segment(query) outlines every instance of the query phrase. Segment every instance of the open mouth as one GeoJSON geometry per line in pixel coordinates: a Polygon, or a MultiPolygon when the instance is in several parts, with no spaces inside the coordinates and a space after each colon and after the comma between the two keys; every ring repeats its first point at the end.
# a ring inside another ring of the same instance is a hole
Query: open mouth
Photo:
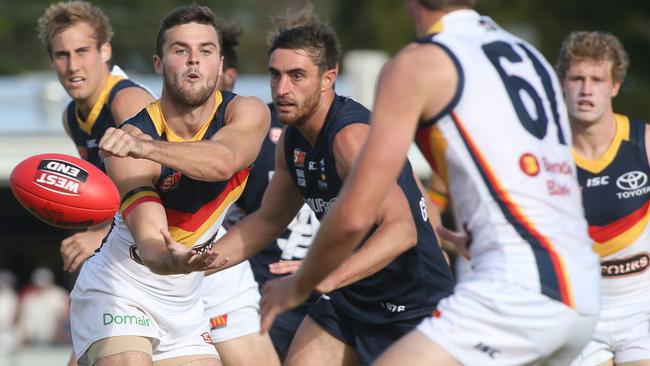
{"type": "Polygon", "coordinates": [[[295,103],[294,103],[287,101],[276,101],[274,104],[277,109],[287,109],[295,106],[295,103]]]}
{"type": "Polygon", "coordinates": [[[67,78],[67,83],[72,86],[77,86],[81,84],[85,81],[85,78],[84,78],[80,76],[73,76],[75,77],[71,77],[67,78]]]}
{"type": "Polygon", "coordinates": [[[190,72],[186,72],[184,76],[191,81],[198,81],[201,77],[200,73],[199,73],[195,71],[188,71],[190,72]]]}
{"type": "Polygon", "coordinates": [[[581,100],[583,101],[579,101],[577,104],[579,108],[593,108],[594,106],[594,105],[591,101],[581,100]]]}

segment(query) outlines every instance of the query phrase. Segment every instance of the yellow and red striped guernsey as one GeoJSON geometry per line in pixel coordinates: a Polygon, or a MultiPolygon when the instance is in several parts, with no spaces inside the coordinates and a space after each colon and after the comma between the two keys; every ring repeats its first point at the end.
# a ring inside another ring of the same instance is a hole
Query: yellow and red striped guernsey
{"type": "Polygon", "coordinates": [[[239,197],[244,189],[249,175],[249,168],[236,173],[227,183],[222,192],[215,198],[207,202],[195,212],[185,212],[168,208],[165,209],[170,233],[175,240],[190,247],[196,244],[199,238],[207,232],[216,222],[222,218],[229,206],[235,202],[239,197]]]}
{"type": "MultiPolygon", "coordinates": [[[[196,180],[185,175],[181,172],[163,165],[158,179],[155,183],[155,189],[166,212],[169,231],[173,239],[189,247],[201,245],[212,240],[220,227],[228,207],[238,199],[244,189],[249,175],[250,167],[246,167],[237,172],[228,180],[219,182],[209,182],[196,180]]],[[[195,135],[189,139],[184,139],[175,134],[165,120],[159,101],[151,104],[145,109],[128,122],[156,140],[163,140],[179,143],[188,143],[211,139],[225,124],[225,114],[227,106],[236,95],[225,92],[216,92],[215,97],[215,106],[211,115],[201,126],[195,135]]],[[[220,158],[216,155],[214,159],[220,158]]]]}
{"type": "Polygon", "coordinates": [[[574,151],[574,156],[578,169],[578,177],[583,190],[583,199],[586,215],[589,225],[589,234],[595,241],[594,250],[602,257],[609,257],[635,243],[648,229],[648,223],[650,219],[650,189],[647,184],[650,171],[645,146],[645,126],[642,122],[631,120],[626,116],[615,114],[616,131],[614,138],[605,152],[599,158],[592,160],[585,159],[574,151]]]}

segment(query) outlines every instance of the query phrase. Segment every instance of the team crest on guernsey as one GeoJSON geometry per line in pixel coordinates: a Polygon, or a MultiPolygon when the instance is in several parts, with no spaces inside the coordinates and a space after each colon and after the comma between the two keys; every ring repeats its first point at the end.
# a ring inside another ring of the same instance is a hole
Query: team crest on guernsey
{"type": "Polygon", "coordinates": [[[293,161],[295,165],[300,167],[304,167],[306,157],[306,153],[297,148],[295,148],[293,154],[293,161]]]}
{"type": "Polygon", "coordinates": [[[165,192],[169,191],[178,186],[180,182],[182,175],[180,172],[173,172],[173,173],[163,178],[160,185],[160,189],[165,192]]]}
{"type": "Polygon", "coordinates": [[[540,171],[540,165],[538,160],[533,154],[529,153],[525,153],[520,157],[519,162],[520,169],[527,175],[533,177],[538,175],[540,171]]]}

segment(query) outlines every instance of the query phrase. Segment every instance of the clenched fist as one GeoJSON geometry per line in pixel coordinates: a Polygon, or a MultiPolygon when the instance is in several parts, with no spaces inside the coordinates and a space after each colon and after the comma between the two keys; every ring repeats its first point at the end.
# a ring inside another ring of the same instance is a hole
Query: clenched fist
{"type": "Polygon", "coordinates": [[[129,125],[124,129],[108,128],[99,142],[100,156],[104,158],[109,156],[126,157],[128,156],[136,158],[140,158],[144,156],[146,141],[151,139],[142,138],[148,136],[141,134],[137,137],[129,133],[129,125]]]}

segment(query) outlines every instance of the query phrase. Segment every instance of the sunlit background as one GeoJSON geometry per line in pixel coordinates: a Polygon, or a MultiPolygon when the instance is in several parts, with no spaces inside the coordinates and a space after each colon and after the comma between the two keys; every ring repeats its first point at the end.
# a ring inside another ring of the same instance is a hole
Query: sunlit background
{"type": "MultiPolygon", "coordinates": [[[[16,163],[28,156],[44,152],[62,152],[76,155],[73,145],[64,134],[61,124],[61,111],[70,100],[49,67],[48,58],[36,35],[36,20],[52,1],[28,0],[0,0],[0,365],[61,365],[69,355],[69,336],[65,319],[58,324],[56,339],[28,344],[29,353],[20,345],[12,345],[13,353],[7,355],[7,343],[14,339],[2,329],[2,325],[15,319],[9,312],[11,304],[2,298],[4,291],[17,291],[24,299],[38,282],[51,280],[63,290],[71,290],[76,275],[63,273],[59,249],[60,240],[72,233],[42,224],[19,206],[8,187],[9,174],[16,163]]],[[[611,32],[620,38],[630,55],[631,65],[627,78],[614,104],[616,111],[647,121],[650,115],[650,1],[576,0],[478,0],[478,10],[491,16],[504,27],[535,44],[553,64],[561,41],[572,30],[602,30],[611,32]]],[[[370,107],[374,77],[382,62],[415,36],[401,0],[313,0],[315,11],[338,31],[344,51],[337,91],[342,94],[352,95],[370,107]]],[[[113,63],[121,66],[134,79],[160,94],[161,82],[153,72],[151,58],[155,35],[161,18],[176,6],[188,2],[167,0],[93,0],[111,19],[115,34],[113,41],[113,63]]],[[[294,11],[305,5],[303,0],[213,0],[197,2],[209,6],[221,17],[242,27],[244,31],[239,48],[240,75],[234,91],[240,94],[257,96],[268,102],[270,97],[266,72],[266,37],[272,26],[271,16],[294,11]]],[[[417,165],[420,175],[426,176],[426,165],[417,165]]]]}

